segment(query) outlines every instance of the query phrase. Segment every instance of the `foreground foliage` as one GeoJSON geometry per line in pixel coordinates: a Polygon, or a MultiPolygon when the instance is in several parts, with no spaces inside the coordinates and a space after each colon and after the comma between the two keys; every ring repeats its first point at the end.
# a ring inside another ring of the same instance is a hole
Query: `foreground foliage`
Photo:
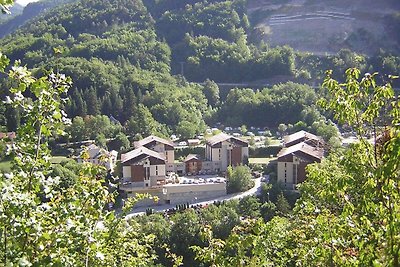
{"type": "MultiPolygon", "coordinates": [[[[90,164],[84,165],[75,181],[68,187],[61,190],[59,177],[54,177],[50,171],[50,155],[45,140],[60,130],[60,126],[67,122],[64,111],[60,109],[61,101],[71,84],[70,79],[58,73],[51,73],[39,79],[34,78],[26,68],[16,64],[6,74],[15,82],[11,90],[12,96],[7,98],[6,102],[14,107],[20,107],[23,111],[25,124],[19,128],[16,141],[9,148],[9,152],[14,156],[12,173],[0,174],[0,247],[0,263],[4,266],[115,266],[150,266],[154,257],[147,252],[154,236],[141,236],[137,223],[129,222],[104,208],[109,204],[114,202],[115,195],[96,167],[90,164]],[[29,91],[30,98],[25,97],[29,91]]],[[[0,53],[0,71],[4,72],[9,60],[0,53]]],[[[128,202],[126,209],[131,207],[128,202]]]]}
{"type": "Polygon", "coordinates": [[[232,234],[225,240],[214,238],[211,232],[206,228],[203,235],[209,244],[207,248],[193,247],[197,252],[197,258],[215,266],[377,266],[400,266],[400,189],[399,185],[400,173],[400,102],[389,83],[379,87],[375,82],[373,74],[367,74],[360,79],[360,70],[350,69],[346,71],[347,79],[345,83],[340,83],[330,77],[329,71],[323,85],[329,90],[330,101],[323,100],[322,105],[333,111],[336,119],[341,123],[346,123],[356,131],[359,142],[344,152],[333,153],[320,164],[313,164],[308,169],[308,179],[300,186],[301,198],[296,204],[293,215],[286,218],[276,217],[266,224],[261,221],[249,220],[233,230],[232,234]],[[372,142],[368,141],[366,136],[372,136],[372,142]]]}

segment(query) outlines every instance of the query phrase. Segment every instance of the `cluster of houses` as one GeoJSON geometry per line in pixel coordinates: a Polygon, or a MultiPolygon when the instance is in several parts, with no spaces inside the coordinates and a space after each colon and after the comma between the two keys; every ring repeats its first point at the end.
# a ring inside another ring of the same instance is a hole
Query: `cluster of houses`
{"type": "MultiPolygon", "coordinates": [[[[120,187],[128,196],[140,193],[148,193],[159,198],[164,203],[175,203],[190,202],[194,200],[216,197],[226,194],[226,186],[224,176],[228,166],[236,166],[248,163],[249,151],[248,142],[225,133],[220,133],[206,139],[204,155],[190,154],[182,161],[178,161],[175,157],[175,143],[169,140],[155,136],[149,136],[134,143],[134,149],[121,155],[121,165],[122,169],[120,187]]],[[[285,136],[283,140],[283,147],[277,156],[277,180],[288,189],[296,189],[296,185],[306,180],[306,166],[311,163],[320,162],[324,155],[324,142],[322,138],[305,131],[300,131],[291,135],[285,136]]],[[[94,145],[87,147],[87,155],[85,160],[97,164],[101,164],[111,170],[115,167],[117,159],[117,151],[109,152],[94,145]]],[[[78,162],[84,161],[81,157],[78,162]]]]}
{"type": "Polygon", "coordinates": [[[208,139],[206,143],[205,155],[197,155],[189,154],[183,162],[176,161],[174,143],[168,140],[154,136],[150,136],[134,143],[135,149],[121,156],[123,183],[128,183],[133,189],[137,187],[153,187],[165,184],[167,175],[175,173],[179,176],[188,176],[208,174],[219,174],[225,172],[228,166],[236,166],[245,163],[248,158],[248,143],[238,138],[228,135],[223,132],[208,139]]]}
{"type": "MultiPolygon", "coordinates": [[[[162,201],[166,203],[173,203],[190,202],[194,200],[220,196],[226,194],[226,186],[222,177],[229,166],[235,166],[247,163],[249,154],[248,142],[242,140],[224,133],[220,133],[206,140],[205,151],[204,155],[189,154],[183,162],[175,160],[175,146],[173,142],[156,136],[149,136],[141,140],[134,143],[134,149],[126,153],[121,155],[122,174],[120,188],[129,195],[133,195],[137,193],[149,193],[157,197],[162,201]],[[213,177],[207,179],[203,177],[213,177]]],[[[101,154],[108,153],[93,145],[86,151],[90,156],[89,161],[96,164],[100,164],[99,159],[101,154]]],[[[115,165],[116,158],[112,156],[106,166],[110,169],[110,167],[115,165]]],[[[78,161],[83,161],[83,159],[78,159],[78,161]]]]}
{"type": "Polygon", "coordinates": [[[296,189],[296,185],[302,182],[306,179],[306,165],[316,162],[320,162],[324,155],[324,148],[325,144],[323,139],[320,137],[305,131],[300,131],[293,134],[285,136],[283,142],[283,147],[278,154],[277,165],[277,180],[281,183],[288,189],[296,189]]]}

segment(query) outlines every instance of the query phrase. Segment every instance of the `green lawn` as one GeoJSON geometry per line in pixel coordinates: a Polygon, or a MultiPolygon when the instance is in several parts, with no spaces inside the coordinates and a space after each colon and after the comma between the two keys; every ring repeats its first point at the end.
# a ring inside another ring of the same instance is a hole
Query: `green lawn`
{"type": "MultiPolygon", "coordinates": [[[[11,161],[9,160],[3,160],[5,161],[0,161],[0,172],[9,172],[11,169],[11,161]]],[[[72,159],[62,156],[55,156],[50,159],[50,161],[51,163],[56,164],[61,162],[65,160],[72,160],[72,159]]]]}

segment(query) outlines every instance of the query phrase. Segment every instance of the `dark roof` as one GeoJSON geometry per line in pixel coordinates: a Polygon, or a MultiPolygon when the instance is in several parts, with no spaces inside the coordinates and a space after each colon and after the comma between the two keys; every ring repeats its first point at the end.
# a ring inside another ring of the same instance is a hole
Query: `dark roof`
{"type": "Polygon", "coordinates": [[[151,150],[145,147],[141,147],[121,155],[121,163],[124,163],[130,160],[138,157],[143,155],[153,157],[160,160],[165,161],[165,158],[163,154],[151,150]]]}
{"type": "Polygon", "coordinates": [[[185,158],[184,162],[186,162],[192,160],[192,159],[201,160],[201,157],[199,155],[195,154],[190,154],[185,158]]]}
{"type": "Polygon", "coordinates": [[[314,147],[303,142],[300,143],[289,147],[286,147],[282,148],[280,152],[277,154],[278,158],[292,154],[296,154],[298,152],[302,152],[317,159],[322,159],[323,155],[324,155],[324,151],[323,149],[314,147]]]}
{"type": "Polygon", "coordinates": [[[214,145],[224,141],[231,140],[235,140],[240,142],[245,143],[247,144],[248,142],[243,140],[239,138],[234,137],[224,133],[220,133],[218,134],[213,136],[207,139],[207,144],[211,146],[215,146],[214,145]]]}
{"type": "Polygon", "coordinates": [[[167,145],[174,147],[174,143],[172,141],[168,140],[155,136],[152,135],[145,138],[134,143],[135,148],[138,148],[144,146],[149,143],[150,143],[154,141],[167,145]]]}
{"type": "Polygon", "coordinates": [[[313,134],[310,133],[303,130],[299,131],[290,135],[285,136],[284,139],[284,144],[291,143],[297,140],[305,139],[306,140],[315,140],[315,141],[323,143],[324,142],[322,138],[313,134]]]}

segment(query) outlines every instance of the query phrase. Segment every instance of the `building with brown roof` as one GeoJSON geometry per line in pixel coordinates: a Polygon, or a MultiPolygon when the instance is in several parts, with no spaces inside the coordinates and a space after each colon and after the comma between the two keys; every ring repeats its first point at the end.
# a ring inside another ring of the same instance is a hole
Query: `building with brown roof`
{"type": "Polygon", "coordinates": [[[215,171],[226,171],[228,166],[237,166],[246,163],[249,153],[248,142],[224,133],[221,133],[207,139],[206,146],[205,156],[207,161],[214,162],[218,162],[219,164],[215,171]]]}
{"type": "Polygon", "coordinates": [[[154,151],[143,146],[124,154],[122,154],[121,157],[122,168],[123,178],[122,177],[124,187],[141,188],[153,187],[161,185],[165,183],[166,175],[166,161],[165,157],[163,153],[154,151]]]}
{"type": "Polygon", "coordinates": [[[166,162],[169,163],[174,163],[175,158],[174,151],[174,144],[172,141],[168,140],[155,136],[152,135],[134,143],[134,147],[136,148],[145,147],[151,150],[164,154],[166,162]]]}
{"type": "Polygon", "coordinates": [[[185,170],[187,174],[198,174],[202,172],[202,164],[203,162],[199,155],[191,154],[189,154],[184,161],[185,165],[185,170]]]}
{"type": "Polygon", "coordinates": [[[320,137],[316,135],[310,133],[303,130],[297,132],[290,135],[285,136],[283,141],[285,147],[289,147],[303,142],[309,145],[317,147],[323,147],[324,143],[324,140],[320,137]]]}
{"type": "Polygon", "coordinates": [[[295,189],[296,185],[302,182],[306,179],[306,165],[316,162],[320,162],[324,155],[324,151],[323,148],[310,145],[304,142],[301,142],[288,147],[284,147],[278,154],[277,173],[277,180],[286,186],[284,187],[291,189],[295,189]]]}

